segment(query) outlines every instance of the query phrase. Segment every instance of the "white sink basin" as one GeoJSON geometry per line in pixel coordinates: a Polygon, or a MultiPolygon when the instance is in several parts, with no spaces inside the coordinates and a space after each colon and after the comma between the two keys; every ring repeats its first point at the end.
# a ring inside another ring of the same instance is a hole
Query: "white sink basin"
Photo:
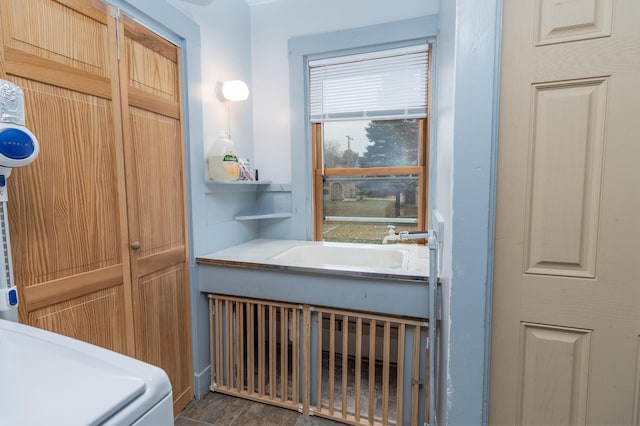
{"type": "Polygon", "coordinates": [[[331,265],[349,267],[360,267],[394,269],[402,269],[406,268],[408,259],[407,251],[395,248],[379,247],[364,247],[361,245],[354,245],[334,243],[333,244],[326,243],[322,245],[301,245],[290,248],[281,253],[269,258],[274,261],[298,264],[303,264],[309,267],[331,265]]]}

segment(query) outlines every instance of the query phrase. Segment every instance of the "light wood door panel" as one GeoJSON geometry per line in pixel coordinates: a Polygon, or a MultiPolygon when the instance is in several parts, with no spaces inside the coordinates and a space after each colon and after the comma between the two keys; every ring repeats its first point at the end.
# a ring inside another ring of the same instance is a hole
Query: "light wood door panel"
{"type": "Polygon", "coordinates": [[[489,423],[499,425],[638,425],[640,313],[640,222],[637,217],[640,206],[638,193],[640,146],[635,140],[640,132],[640,78],[640,32],[637,28],[640,4],[632,0],[586,0],[567,2],[538,0],[527,2],[504,2],[501,98],[499,133],[494,285],[489,423]]]}
{"type": "Polygon", "coordinates": [[[107,25],[110,18],[104,13],[92,6],[91,2],[38,0],[3,0],[2,27],[5,48],[15,49],[27,54],[105,78],[111,78],[111,61],[109,47],[111,37],[107,25]]]}
{"type": "Polygon", "coordinates": [[[25,96],[26,124],[38,137],[41,147],[39,159],[28,167],[16,169],[9,179],[9,217],[15,277],[21,297],[19,310],[21,321],[133,355],[133,329],[128,252],[126,248],[126,224],[119,89],[117,70],[114,20],[92,6],[91,2],[36,0],[31,1],[1,0],[0,7],[2,26],[2,77],[22,87],[25,96]]]}
{"type": "Polygon", "coordinates": [[[122,255],[118,230],[121,226],[118,208],[118,192],[115,160],[112,101],[20,78],[12,78],[13,82],[24,90],[29,126],[42,144],[40,158],[29,167],[16,169],[9,180],[10,199],[11,227],[21,234],[12,245],[13,252],[22,260],[14,268],[21,284],[29,286],[106,267],[122,264],[122,255]],[[36,108],[44,104],[47,108],[36,108]]]}
{"type": "Polygon", "coordinates": [[[184,261],[177,264],[140,277],[137,283],[137,295],[140,305],[136,317],[139,333],[137,337],[137,357],[155,365],[162,366],[171,379],[173,391],[174,404],[176,415],[193,397],[191,382],[191,373],[190,352],[186,349],[190,347],[189,321],[184,312],[188,302],[188,293],[183,290],[187,286],[184,281],[186,274],[184,268],[184,261]]]}
{"type": "Polygon", "coordinates": [[[180,111],[180,86],[179,49],[160,37],[128,21],[124,26],[123,50],[125,54],[120,65],[122,80],[122,100],[128,204],[129,232],[133,297],[135,305],[136,354],[139,358],[164,368],[172,382],[175,414],[179,413],[193,397],[189,318],[189,295],[186,243],[186,212],[183,135],[180,111]]]}
{"type": "Polygon", "coordinates": [[[37,309],[28,313],[28,322],[34,326],[88,342],[103,347],[109,348],[122,353],[126,352],[126,328],[123,302],[124,297],[122,284],[57,304],[51,304],[41,309],[37,309]]]}

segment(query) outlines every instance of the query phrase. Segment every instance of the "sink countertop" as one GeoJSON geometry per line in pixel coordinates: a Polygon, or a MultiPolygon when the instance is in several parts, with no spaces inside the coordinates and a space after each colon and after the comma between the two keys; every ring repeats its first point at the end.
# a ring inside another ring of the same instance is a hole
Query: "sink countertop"
{"type": "Polygon", "coordinates": [[[295,246],[310,245],[317,245],[349,247],[356,249],[363,247],[363,244],[337,243],[315,241],[293,240],[256,239],[215,252],[197,257],[196,262],[203,264],[207,264],[259,268],[297,271],[302,272],[384,279],[396,279],[408,281],[428,281],[429,261],[429,251],[426,246],[405,244],[371,245],[365,246],[378,249],[395,249],[405,251],[408,255],[407,267],[402,269],[359,266],[332,265],[328,264],[310,266],[303,263],[287,262],[273,257],[295,246]]]}

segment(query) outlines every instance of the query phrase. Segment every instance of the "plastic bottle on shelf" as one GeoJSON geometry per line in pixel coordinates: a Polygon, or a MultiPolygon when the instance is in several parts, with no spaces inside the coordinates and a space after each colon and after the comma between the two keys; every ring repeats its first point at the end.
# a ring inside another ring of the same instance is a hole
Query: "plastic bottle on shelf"
{"type": "Polygon", "coordinates": [[[221,131],[218,138],[214,142],[209,149],[207,157],[209,178],[215,180],[220,180],[231,181],[238,180],[239,176],[239,168],[238,161],[233,141],[231,140],[226,132],[221,131]]]}

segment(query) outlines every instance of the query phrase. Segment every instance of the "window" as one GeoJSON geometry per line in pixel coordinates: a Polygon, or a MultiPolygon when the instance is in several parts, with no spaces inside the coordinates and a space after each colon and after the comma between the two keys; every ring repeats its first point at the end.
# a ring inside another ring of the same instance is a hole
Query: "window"
{"type": "Polygon", "coordinates": [[[309,62],[309,106],[313,149],[314,233],[315,240],[370,243],[381,243],[389,225],[396,226],[398,231],[425,229],[427,208],[428,150],[429,45],[423,45],[324,59],[309,62]]]}

